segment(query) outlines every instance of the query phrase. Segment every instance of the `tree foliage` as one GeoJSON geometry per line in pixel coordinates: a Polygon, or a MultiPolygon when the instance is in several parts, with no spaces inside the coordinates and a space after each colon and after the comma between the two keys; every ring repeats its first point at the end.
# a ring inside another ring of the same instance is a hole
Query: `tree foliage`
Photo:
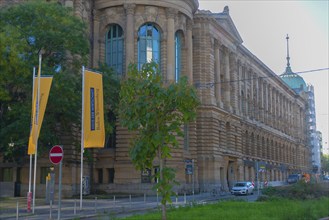
{"type": "Polygon", "coordinates": [[[327,154],[322,154],[321,157],[321,167],[322,171],[328,174],[329,172],[329,155],[327,154]]]}
{"type": "Polygon", "coordinates": [[[136,65],[130,65],[127,78],[121,84],[119,111],[120,122],[131,131],[137,131],[138,135],[132,141],[132,146],[130,150],[130,156],[137,169],[142,170],[153,167],[155,160],[158,161],[160,170],[157,174],[158,182],[155,187],[159,192],[162,197],[162,214],[164,220],[166,217],[166,203],[171,202],[170,197],[173,193],[172,188],[175,181],[175,170],[166,164],[166,160],[171,157],[171,149],[179,147],[179,143],[176,137],[183,136],[182,125],[196,118],[196,109],[199,103],[195,90],[188,83],[186,77],[180,79],[179,82],[167,85],[164,83],[156,63],[148,63],[143,66],[142,71],[138,71],[136,65]]]}
{"type": "Polygon", "coordinates": [[[0,123],[1,127],[0,136],[0,147],[2,152],[8,152],[10,157],[10,150],[7,143],[14,143],[15,147],[27,146],[30,125],[32,84],[32,67],[38,65],[38,54],[42,51],[42,75],[53,75],[54,78],[40,135],[40,144],[45,145],[59,141],[60,132],[56,128],[61,124],[61,130],[71,130],[72,124],[76,124],[80,121],[79,113],[81,109],[81,65],[87,63],[89,48],[86,25],[82,20],[75,16],[72,10],[57,3],[41,1],[31,1],[18,4],[0,8],[0,123]]]}

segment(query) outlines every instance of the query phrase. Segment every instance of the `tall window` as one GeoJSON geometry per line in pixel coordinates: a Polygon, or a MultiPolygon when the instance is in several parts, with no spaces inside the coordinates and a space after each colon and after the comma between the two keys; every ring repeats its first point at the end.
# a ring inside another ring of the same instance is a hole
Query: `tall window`
{"type": "Polygon", "coordinates": [[[40,174],[40,183],[42,184],[46,184],[46,177],[47,177],[50,170],[49,171],[49,167],[41,167],[40,174]]]}
{"type": "Polygon", "coordinates": [[[113,110],[109,111],[108,115],[108,119],[110,123],[110,124],[114,126],[112,132],[113,133],[111,133],[106,137],[106,141],[105,148],[116,148],[116,129],[117,129],[115,124],[116,120],[116,117],[113,111],[111,111],[113,110]]]}
{"type": "Polygon", "coordinates": [[[175,82],[177,83],[180,77],[181,71],[181,52],[182,36],[180,32],[176,32],[175,37],[175,82]]]}
{"type": "Polygon", "coordinates": [[[101,183],[99,184],[103,183],[103,169],[97,169],[98,175],[98,183],[101,183]]]}
{"type": "Polygon", "coordinates": [[[189,126],[186,122],[184,125],[184,150],[188,151],[189,149],[189,126]]]}
{"type": "Polygon", "coordinates": [[[108,183],[114,183],[114,180],[115,172],[114,168],[109,168],[108,171],[108,183]]]}
{"type": "Polygon", "coordinates": [[[160,33],[158,29],[152,23],[148,23],[142,26],[141,26],[138,32],[138,68],[141,69],[142,65],[148,62],[154,61],[155,62],[159,64],[160,64],[160,33]]]}
{"type": "Polygon", "coordinates": [[[123,70],[123,31],[122,29],[119,25],[115,24],[110,26],[108,33],[107,31],[106,42],[106,63],[115,70],[118,74],[122,74],[123,70]]]}

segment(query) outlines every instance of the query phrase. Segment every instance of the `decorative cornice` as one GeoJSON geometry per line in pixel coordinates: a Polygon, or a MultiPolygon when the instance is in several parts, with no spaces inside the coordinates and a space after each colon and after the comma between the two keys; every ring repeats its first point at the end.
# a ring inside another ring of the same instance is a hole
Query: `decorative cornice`
{"type": "Polygon", "coordinates": [[[186,24],[186,29],[188,30],[192,30],[193,28],[193,20],[189,19],[187,19],[186,24]]]}
{"type": "Polygon", "coordinates": [[[128,15],[134,15],[135,10],[136,6],[136,4],[126,4],[128,3],[124,4],[124,8],[125,8],[127,16],[128,15]]]}
{"type": "Polygon", "coordinates": [[[220,40],[216,39],[214,39],[214,45],[215,49],[219,49],[221,47],[222,43],[220,40]]]}
{"type": "Polygon", "coordinates": [[[166,11],[167,19],[174,19],[178,11],[176,9],[172,8],[167,8],[166,11]]]}
{"type": "Polygon", "coordinates": [[[94,20],[97,21],[101,20],[100,19],[100,16],[101,14],[99,10],[95,9],[93,11],[94,20]]]}

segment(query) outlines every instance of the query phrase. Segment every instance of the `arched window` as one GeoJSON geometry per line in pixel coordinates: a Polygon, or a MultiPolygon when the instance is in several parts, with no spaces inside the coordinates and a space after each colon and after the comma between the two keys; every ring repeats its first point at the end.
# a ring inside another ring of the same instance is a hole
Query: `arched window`
{"type": "Polygon", "coordinates": [[[176,32],[175,37],[175,82],[177,83],[181,75],[181,54],[182,38],[182,34],[180,32],[176,32]]]}
{"type": "Polygon", "coordinates": [[[109,31],[107,32],[106,41],[106,63],[111,67],[119,74],[121,75],[123,72],[123,39],[124,41],[123,35],[123,31],[122,29],[119,25],[115,24],[109,27],[109,31]]]}
{"type": "Polygon", "coordinates": [[[142,65],[148,62],[154,61],[154,62],[158,63],[159,66],[160,62],[160,34],[159,30],[155,26],[155,25],[151,23],[148,23],[142,26],[141,26],[138,32],[138,69],[141,69],[142,65]]]}

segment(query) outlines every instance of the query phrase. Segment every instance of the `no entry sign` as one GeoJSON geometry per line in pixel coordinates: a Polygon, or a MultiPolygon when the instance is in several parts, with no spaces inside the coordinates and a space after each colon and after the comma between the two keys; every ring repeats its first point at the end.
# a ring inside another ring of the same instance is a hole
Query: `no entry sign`
{"type": "Polygon", "coordinates": [[[61,146],[57,145],[56,145],[52,147],[49,154],[49,158],[52,163],[56,165],[60,163],[62,161],[63,155],[63,150],[61,146]]]}

